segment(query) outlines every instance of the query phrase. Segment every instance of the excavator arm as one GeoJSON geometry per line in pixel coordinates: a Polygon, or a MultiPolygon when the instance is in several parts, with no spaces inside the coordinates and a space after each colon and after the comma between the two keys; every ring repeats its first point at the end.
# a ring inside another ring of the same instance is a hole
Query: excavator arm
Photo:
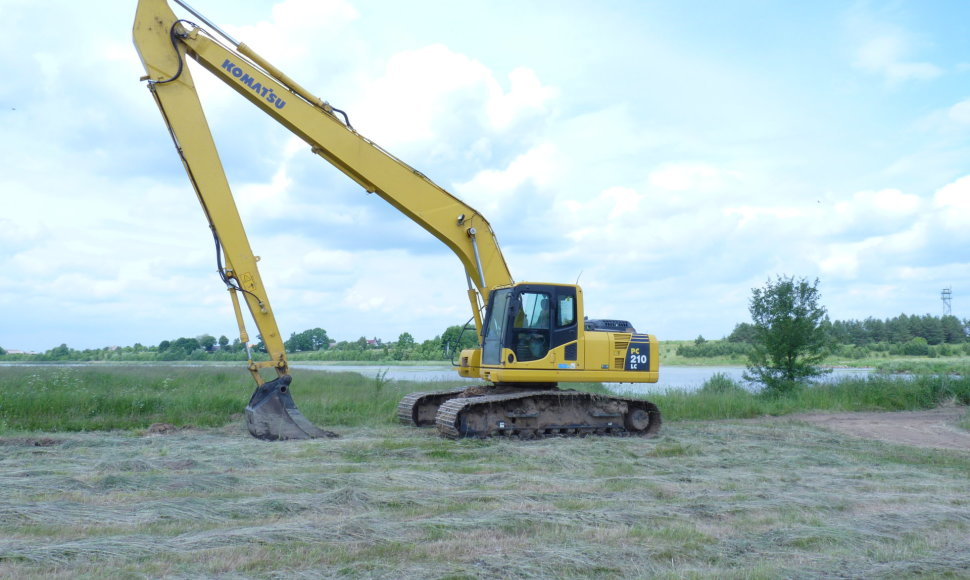
{"type": "Polygon", "coordinates": [[[237,42],[182,1],[174,0],[206,24],[206,29],[176,16],[166,0],[139,0],[133,32],[134,41],[147,73],[144,79],[157,103],[215,237],[218,252],[225,256],[218,270],[230,292],[243,343],[249,343],[239,298],[240,294],[259,331],[270,360],[254,362],[250,353],[249,369],[258,385],[246,413],[252,435],[267,439],[287,439],[330,435],[315,427],[300,414],[287,389],[290,381],[284,344],[248,240],[203,109],[188,63],[189,57],[309,144],[310,148],[370,192],[380,196],[451,248],[463,265],[468,282],[468,296],[479,335],[482,328],[482,313],[490,290],[513,282],[490,225],[480,214],[412,168],[355,131],[347,120],[337,118],[338,111],[306,90],[244,44],[237,42]],[[277,378],[265,382],[259,371],[271,367],[277,378]]]}

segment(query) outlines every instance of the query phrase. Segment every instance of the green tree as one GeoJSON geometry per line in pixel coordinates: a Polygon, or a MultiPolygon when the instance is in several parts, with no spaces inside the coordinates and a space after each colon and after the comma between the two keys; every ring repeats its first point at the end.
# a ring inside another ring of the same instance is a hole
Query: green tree
{"type": "Polygon", "coordinates": [[[819,376],[827,372],[818,366],[827,351],[828,338],[822,323],[826,320],[826,309],[819,304],[818,278],[811,284],[805,279],[796,280],[792,277],[778,276],[774,282],[769,280],[765,287],[753,289],[749,306],[754,328],[754,348],[749,354],[745,379],[762,383],[769,392],[784,392],[796,388],[799,380],[819,376]]]}
{"type": "Polygon", "coordinates": [[[229,339],[225,335],[221,335],[218,340],[218,343],[220,347],[220,350],[226,350],[230,343],[229,339]]]}
{"type": "Polygon", "coordinates": [[[328,349],[330,340],[325,330],[321,328],[314,328],[298,333],[292,333],[289,339],[284,343],[287,350],[292,352],[301,351],[315,351],[328,349]]]}
{"type": "Polygon", "coordinates": [[[941,320],[941,324],[943,329],[945,342],[951,344],[956,344],[963,343],[966,338],[964,325],[960,321],[958,318],[952,315],[944,315],[941,320]]]}
{"type": "Polygon", "coordinates": [[[398,336],[397,347],[403,350],[408,350],[412,349],[415,345],[415,340],[411,334],[407,332],[405,332],[398,336]]]}
{"type": "Polygon", "coordinates": [[[914,356],[928,356],[930,352],[928,341],[922,337],[915,337],[903,345],[902,350],[905,355],[914,356]]]}
{"type": "Polygon", "coordinates": [[[870,317],[862,322],[871,341],[877,343],[883,342],[887,340],[886,322],[870,317]]]}
{"type": "Polygon", "coordinates": [[[407,332],[403,332],[399,337],[394,347],[394,360],[409,360],[416,344],[415,340],[411,334],[407,332]]]}
{"type": "Polygon", "coordinates": [[[1,347],[0,348],[0,356],[5,355],[7,354],[6,350],[1,347]]]}
{"type": "Polygon", "coordinates": [[[753,325],[749,323],[744,322],[737,324],[731,333],[726,339],[731,342],[753,343],[755,339],[755,330],[753,325]]]}
{"type": "Polygon", "coordinates": [[[208,334],[204,334],[196,338],[198,342],[202,349],[210,353],[214,348],[217,342],[216,338],[213,336],[208,334]]]}
{"type": "Polygon", "coordinates": [[[173,341],[172,340],[169,350],[176,350],[180,351],[186,355],[193,352],[193,351],[201,349],[201,346],[199,340],[195,338],[181,337],[173,341]]]}
{"type": "Polygon", "coordinates": [[[890,342],[897,344],[902,344],[907,342],[913,338],[909,316],[902,314],[891,320],[887,321],[888,338],[890,342]]]}
{"type": "Polygon", "coordinates": [[[442,354],[449,356],[455,355],[464,349],[475,348],[479,346],[477,331],[473,325],[467,324],[463,326],[459,325],[449,326],[441,336],[441,346],[444,352],[442,354]]]}
{"type": "Polygon", "coordinates": [[[920,331],[917,335],[924,338],[929,345],[937,345],[943,343],[945,339],[945,332],[940,318],[927,314],[920,318],[920,331]]]}
{"type": "Polygon", "coordinates": [[[50,358],[56,360],[65,360],[69,358],[71,354],[71,350],[66,344],[62,343],[62,344],[47,351],[46,355],[50,358]]]}

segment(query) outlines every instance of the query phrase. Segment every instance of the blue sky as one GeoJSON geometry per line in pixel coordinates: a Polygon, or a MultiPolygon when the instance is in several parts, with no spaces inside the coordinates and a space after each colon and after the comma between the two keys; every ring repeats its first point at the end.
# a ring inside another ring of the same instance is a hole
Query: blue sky
{"type": "MultiPolygon", "coordinates": [[[[968,318],[970,190],[970,5],[963,2],[580,2],[305,0],[278,2],[194,0],[190,4],[317,94],[348,113],[355,128],[484,213],[494,227],[516,280],[581,283],[589,316],[625,318],[662,339],[720,338],[746,319],[751,289],[780,274],[819,279],[823,303],[837,320],[942,312],[941,289],[953,288],[953,314],[968,318]]],[[[144,73],[130,39],[135,1],[99,1],[97,11],[79,2],[0,0],[7,31],[0,39],[5,82],[0,83],[0,208],[0,347],[42,351],[64,342],[75,348],[156,343],[183,336],[236,334],[228,298],[217,275],[210,234],[152,98],[139,78],[144,73]]],[[[247,102],[197,70],[208,115],[284,335],[319,326],[340,341],[363,336],[394,340],[405,331],[424,341],[469,318],[462,268],[444,246],[374,196],[367,195],[247,102]]]]}

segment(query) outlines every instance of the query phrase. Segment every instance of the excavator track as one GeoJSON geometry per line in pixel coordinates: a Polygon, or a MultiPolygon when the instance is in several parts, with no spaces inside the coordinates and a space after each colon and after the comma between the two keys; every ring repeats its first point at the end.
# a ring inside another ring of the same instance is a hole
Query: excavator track
{"type": "Polygon", "coordinates": [[[452,438],[472,437],[483,438],[502,436],[526,439],[595,435],[630,436],[656,436],[662,424],[661,414],[657,406],[645,400],[607,396],[568,390],[539,390],[514,393],[450,399],[442,403],[436,416],[436,426],[442,435],[452,438]]]}
{"type": "Polygon", "coordinates": [[[460,395],[465,392],[466,388],[459,388],[450,390],[427,392],[417,392],[409,394],[400,401],[397,410],[397,416],[401,422],[420,427],[426,427],[435,425],[435,418],[438,410],[442,403],[460,395]]]}

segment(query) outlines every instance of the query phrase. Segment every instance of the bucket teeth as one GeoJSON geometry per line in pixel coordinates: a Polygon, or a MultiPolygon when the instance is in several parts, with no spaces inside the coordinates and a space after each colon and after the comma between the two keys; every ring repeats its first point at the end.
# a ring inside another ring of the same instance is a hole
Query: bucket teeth
{"type": "Polygon", "coordinates": [[[260,385],[253,394],[245,410],[248,429],[252,436],[264,440],[294,440],[333,437],[338,437],[336,433],[324,430],[312,424],[298,409],[289,391],[289,385],[293,378],[288,375],[283,375],[278,378],[260,385]]]}

